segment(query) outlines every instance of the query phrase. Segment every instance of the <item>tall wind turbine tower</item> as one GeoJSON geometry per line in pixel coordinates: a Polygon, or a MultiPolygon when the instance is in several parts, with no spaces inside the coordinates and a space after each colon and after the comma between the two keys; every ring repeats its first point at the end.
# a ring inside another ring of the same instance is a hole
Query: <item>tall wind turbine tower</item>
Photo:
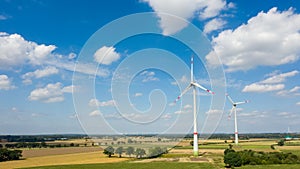
{"type": "Polygon", "coordinates": [[[199,155],[198,146],[198,140],[197,123],[197,113],[196,96],[197,92],[196,87],[201,89],[209,93],[213,94],[215,93],[205,88],[199,84],[194,81],[193,68],[193,55],[191,58],[191,71],[190,75],[191,77],[191,81],[190,83],[177,98],[174,102],[176,103],[188,90],[192,88],[193,90],[193,114],[194,118],[193,123],[194,121],[193,143],[193,150],[194,156],[198,156],[199,155]]]}
{"type": "Polygon", "coordinates": [[[235,137],[235,143],[237,146],[238,142],[238,131],[237,122],[236,107],[237,105],[244,104],[249,102],[250,101],[246,100],[242,102],[234,102],[231,97],[227,94],[226,94],[228,99],[232,105],[232,108],[230,112],[229,117],[229,119],[234,111],[234,119],[235,133],[234,131],[235,137]]]}

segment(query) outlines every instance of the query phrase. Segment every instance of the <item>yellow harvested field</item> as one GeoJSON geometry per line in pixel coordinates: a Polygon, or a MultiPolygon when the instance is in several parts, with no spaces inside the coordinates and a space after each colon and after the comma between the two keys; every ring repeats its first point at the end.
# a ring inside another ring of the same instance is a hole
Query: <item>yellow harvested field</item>
{"type": "Polygon", "coordinates": [[[127,158],[121,158],[113,157],[109,158],[103,154],[102,155],[102,151],[97,151],[99,152],[91,152],[83,153],[69,154],[55,155],[36,157],[28,158],[24,160],[20,160],[3,162],[0,163],[0,168],[3,169],[9,169],[27,167],[45,166],[54,165],[60,165],[77,164],[81,164],[102,163],[111,163],[125,161],[129,159],[127,158]]]}
{"type": "Polygon", "coordinates": [[[276,148],[280,150],[289,150],[300,151],[300,146],[277,146],[276,148]]]}
{"type": "Polygon", "coordinates": [[[23,158],[37,157],[53,155],[71,154],[80,153],[93,152],[98,151],[98,152],[103,150],[102,148],[98,147],[67,147],[65,148],[44,148],[38,149],[40,148],[34,149],[23,149],[23,150],[22,154],[23,158]]]}

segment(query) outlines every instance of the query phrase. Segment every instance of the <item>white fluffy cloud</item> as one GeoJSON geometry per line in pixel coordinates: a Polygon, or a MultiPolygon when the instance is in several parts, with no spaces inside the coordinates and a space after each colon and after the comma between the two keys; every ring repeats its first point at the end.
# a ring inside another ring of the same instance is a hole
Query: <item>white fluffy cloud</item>
{"type": "MultiPolygon", "coordinates": [[[[23,75],[24,83],[30,85],[32,78],[38,78],[47,76],[51,74],[50,71],[53,75],[57,72],[56,68],[64,69],[70,71],[74,71],[74,68],[76,68],[76,72],[87,74],[95,75],[103,77],[107,77],[110,72],[106,69],[97,69],[97,65],[93,64],[80,63],[76,63],[71,60],[76,57],[76,53],[70,53],[69,55],[65,56],[58,54],[52,52],[56,49],[56,46],[52,45],[37,44],[36,42],[25,40],[21,35],[17,34],[9,34],[4,32],[0,32],[0,70],[8,70],[13,69],[18,66],[23,66],[27,64],[37,66],[43,66],[47,65],[48,67],[43,70],[40,69],[34,72],[30,72],[27,74],[23,75]]],[[[113,51],[116,49],[110,47],[106,47],[101,50],[97,53],[97,59],[100,59],[103,64],[109,64],[117,59],[120,55],[113,51]],[[101,52],[108,52],[106,57],[102,61],[99,57],[101,52]]]]}
{"type": "Polygon", "coordinates": [[[197,13],[200,19],[206,19],[211,18],[216,16],[223,10],[227,8],[226,1],[224,0],[211,0],[207,1],[203,0],[151,0],[143,0],[143,2],[147,2],[153,9],[157,15],[160,19],[159,23],[164,35],[170,35],[175,33],[181,30],[187,26],[186,22],[179,19],[175,19],[162,13],[166,13],[180,17],[187,20],[193,18],[197,13]]]}
{"type": "Polygon", "coordinates": [[[248,85],[244,87],[243,92],[265,92],[276,91],[284,89],[285,85],[283,84],[277,84],[273,85],[269,84],[264,84],[254,83],[249,85],[248,85]]]}
{"type": "Polygon", "coordinates": [[[182,110],[180,110],[173,113],[175,114],[185,114],[193,112],[192,111],[192,105],[188,104],[186,105],[184,105],[182,110]]]}
{"type": "Polygon", "coordinates": [[[300,92],[300,86],[295,86],[295,87],[289,90],[283,90],[276,93],[277,95],[282,96],[299,96],[300,94],[299,90],[300,92]]]}
{"type": "Polygon", "coordinates": [[[70,88],[69,86],[63,87],[62,83],[58,82],[53,84],[48,84],[47,86],[43,88],[39,88],[32,91],[28,97],[29,100],[34,101],[41,101],[47,103],[56,102],[60,102],[64,100],[64,95],[62,94],[66,92],[69,93],[68,87],[69,88],[70,88]]]}
{"type": "Polygon", "coordinates": [[[79,89],[79,87],[78,86],[70,85],[71,86],[67,86],[63,88],[62,87],[62,92],[67,93],[73,93],[78,91],[79,89]]]}
{"type": "Polygon", "coordinates": [[[155,72],[151,71],[144,71],[139,74],[142,76],[142,79],[143,77],[142,82],[159,81],[159,78],[155,77],[155,72]]]}
{"type": "MultiPolygon", "coordinates": [[[[276,91],[281,90],[285,88],[285,85],[281,83],[284,82],[285,82],[287,77],[292,77],[298,74],[298,71],[295,70],[290,72],[278,74],[272,74],[272,76],[267,78],[267,79],[251,84],[244,87],[243,92],[265,92],[276,91]]],[[[279,96],[287,92],[279,92],[279,94],[277,93],[279,96]]],[[[292,91],[294,90],[296,89],[292,89],[292,91]]],[[[277,71],[276,73],[278,73],[277,71]]]]}
{"type": "Polygon", "coordinates": [[[34,78],[38,78],[36,79],[49,76],[55,74],[56,74],[60,71],[57,68],[53,67],[47,67],[43,69],[37,69],[37,70],[33,72],[29,72],[23,75],[22,74],[23,82],[23,83],[27,84],[31,84],[32,83],[31,79],[34,78]]]}
{"type": "MultiPolygon", "coordinates": [[[[295,14],[292,8],[286,11],[278,11],[277,8],[273,8],[266,12],[261,12],[256,16],[248,20],[248,22],[233,30],[226,30],[220,33],[217,37],[213,38],[213,45],[216,52],[221,58],[223,64],[227,67],[227,71],[249,70],[258,66],[267,66],[280,65],[294,62],[299,59],[300,47],[300,14],[295,14]]],[[[206,58],[209,64],[213,65],[217,64],[216,59],[209,55],[206,58]]]]}
{"type": "Polygon", "coordinates": [[[300,106],[300,102],[297,102],[296,105],[300,106]]]}
{"type": "Polygon", "coordinates": [[[142,93],[135,93],[134,97],[135,95],[135,97],[139,97],[143,95],[142,93]]]}
{"type": "Polygon", "coordinates": [[[39,65],[42,64],[56,47],[54,45],[50,45],[38,44],[37,43],[25,40],[21,35],[17,34],[10,34],[12,35],[2,32],[0,32],[0,68],[3,69],[8,69],[15,66],[20,65],[26,64],[26,63],[35,65],[39,65]]]}
{"type": "Polygon", "coordinates": [[[218,18],[214,18],[216,19],[213,19],[207,23],[206,24],[203,31],[206,34],[208,34],[212,32],[213,31],[218,30],[223,28],[226,23],[227,22],[223,20],[218,18]]]}
{"type": "Polygon", "coordinates": [[[8,76],[3,74],[1,75],[0,76],[0,90],[10,90],[15,88],[16,87],[12,84],[12,80],[8,78],[8,76]]]}
{"type": "Polygon", "coordinates": [[[89,102],[89,106],[94,107],[104,107],[111,106],[115,106],[115,104],[116,104],[114,100],[103,101],[103,102],[100,101],[96,99],[91,99],[89,102]]]}
{"type": "Polygon", "coordinates": [[[295,76],[296,75],[300,72],[296,70],[289,72],[276,75],[270,77],[262,81],[261,83],[267,83],[271,84],[276,83],[281,83],[287,80],[286,79],[286,78],[295,76]]]}
{"type": "Polygon", "coordinates": [[[210,110],[205,113],[205,114],[210,115],[219,115],[223,113],[223,110],[215,109],[210,109],[210,110]]]}
{"type": "Polygon", "coordinates": [[[283,118],[295,118],[299,116],[300,115],[294,114],[296,113],[286,112],[281,112],[277,114],[279,116],[283,118]]]}
{"type": "MultiPolygon", "coordinates": [[[[214,17],[218,15],[223,10],[227,8],[225,0],[208,0],[210,1],[204,0],[197,0],[197,1],[199,5],[200,11],[201,9],[199,16],[201,19],[205,19],[214,17]]],[[[232,5],[232,3],[229,4],[232,5]]]]}
{"type": "Polygon", "coordinates": [[[116,61],[120,59],[120,54],[116,52],[114,47],[110,47],[104,46],[100,48],[95,52],[94,56],[94,60],[98,63],[106,65],[110,65],[111,63],[116,61]]]}
{"type": "Polygon", "coordinates": [[[91,112],[90,111],[89,116],[100,116],[101,114],[102,113],[98,110],[96,110],[91,112]]]}

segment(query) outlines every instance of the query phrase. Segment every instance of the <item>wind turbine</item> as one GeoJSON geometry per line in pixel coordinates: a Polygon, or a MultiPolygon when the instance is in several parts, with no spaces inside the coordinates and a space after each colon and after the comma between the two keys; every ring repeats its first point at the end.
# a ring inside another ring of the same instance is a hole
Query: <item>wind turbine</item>
{"type": "Polygon", "coordinates": [[[232,108],[230,112],[229,117],[230,118],[234,110],[234,115],[235,119],[234,117],[235,127],[235,133],[234,131],[235,137],[235,144],[238,144],[238,133],[237,122],[236,107],[238,105],[247,103],[250,101],[246,100],[241,102],[234,102],[231,97],[227,94],[226,95],[228,99],[231,103],[232,104],[232,108]]]}
{"type": "Polygon", "coordinates": [[[193,55],[191,58],[191,72],[190,77],[191,75],[191,81],[190,83],[177,98],[174,102],[176,103],[189,89],[193,88],[193,108],[194,124],[193,141],[193,150],[194,156],[198,156],[198,140],[197,123],[197,116],[196,107],[197,109],[196,100],[196,91],[197,93],[196,87],[197,87],[209,93],[213,94],[215,93],[205,88],[199,84],[194,81],[193,72],[193,55]]]}

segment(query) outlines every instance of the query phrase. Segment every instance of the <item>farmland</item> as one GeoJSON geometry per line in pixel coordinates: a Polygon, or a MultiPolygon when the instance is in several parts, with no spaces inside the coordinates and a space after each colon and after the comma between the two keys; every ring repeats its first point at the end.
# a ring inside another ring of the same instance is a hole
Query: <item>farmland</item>
{"type": "MultiPolygon", "coordinates": [[[[109,141],[111,146],[111,140],[106,138],[101,140],[81,139],[61,141],[51,142],[53,144],[66,144],[75,143],[81,146],[77,147],[45,148],[23,148],[23,160],[2,162],[0,164],[0,168],[10,169],[11,168],[28,168],[33,167],[49,169],[62,168],[85,168],[89,169],[98,168],[116,168],[122,166],[122,168],[159,168],[224,168],[225,164],[223,162],[223,153],[230,143],[232,144],[234,150],[239,151],[249,149],[256,151],[271,152],[290,152],[300,156],[300,146],[298,145],[300,141],[291,141],[286,143],[285,146],[275,146],[275,150],[270,147],[278,143],[278,139],[255,139],[241,140],[238,146],[234,145],[231,141],[218,139],[201,140],[199,145],[200,157],[192,157],[192,147],[190,144],[191,139],[182,139],[174,148],[169,149],[169,153],[165,154],[158,158],[149,159],[145,158],[141,159],[132,158],[133,156],[128,156],[124,152],[121,159],[116,154],[109,158],[103,154],[103,150],[107,145],[104,144],[109,141]],[[103,144],[103,146],[97,145],[91,146],[96,143],[99,144],[103,144]]],[[[126,148],[129,146],[136,148],[143,145],[146,150],[149,148],[156,146],[167,146],[171,140],[165,140],[158,144],[156,140],[152,142],[149,138],[147,142],[128,143],[127,141],[122,142],[118,139],[114,139],[112,147],[116,148],[120,146],[126,148]]],[[[295,165],[275,165],[253,166],[243,166],[240,168],[274,168],[274,169],[282,167],[287,168],[299,168],[300,164],[295,165]]],[[[134,137],[130,139],[134,142],[134,137]]]]}
{"type": "MultiPolygon", "coordinates": [[[[2,162],[0,164],[0,168],[10,169],[11,168],[30,167],[41,166],[58,165],[79,164],[103,163],[112,163],[124,161],[127,159],[123,158],[108,158],[102,154],[102,151],[97,151],[78,153],[71,153],[66,151],[65,148],[60,148],[60,151],[53,149],[54,152],[60,154],[52,155],[47,155],[41,154],[41,156],[37,156],[40,150],[36,149],[37,150],[28,150],[31,151],[34,155],[35,153],[35,157],[30,157],[23,160],[12,161],[2,162]]],[[[47,150],[50,154],[53,153],[51,150],[47,150]]]]}

